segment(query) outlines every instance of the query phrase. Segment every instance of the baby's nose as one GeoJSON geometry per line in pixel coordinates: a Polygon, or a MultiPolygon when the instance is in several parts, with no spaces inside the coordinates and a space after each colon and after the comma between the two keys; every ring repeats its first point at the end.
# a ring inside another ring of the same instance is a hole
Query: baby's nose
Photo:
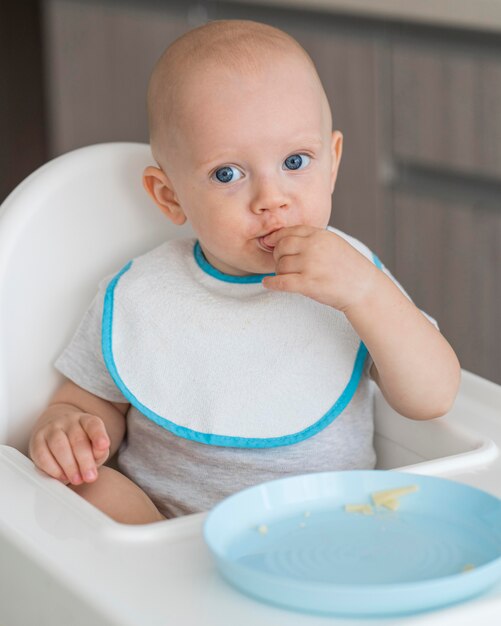
{"type": "Polygon", "coordinates": [[[268,178],[266,179],[261,179],[255,189],[255,194],[251,204],[252,209],[254,212],[261,213],[264,211],[273,211],[279,209],[285,209],[289,207],[287,195],[278,181],[268,178]]]}

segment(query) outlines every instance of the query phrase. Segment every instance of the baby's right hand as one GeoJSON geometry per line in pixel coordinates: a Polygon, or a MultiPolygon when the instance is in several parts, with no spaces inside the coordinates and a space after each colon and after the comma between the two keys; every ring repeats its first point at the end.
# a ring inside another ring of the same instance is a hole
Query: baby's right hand
{"type": "Polygon", "coordinates": [[[30,456],[37,467],[49,475],[67,484],[79,485],[85,482],[92,482],[97,479],[97,468],[105,462],[109,456],[110,442],[103,420],[97,416],[77,411],[56,411],[54,417],[50,417],[34,430],[30,439],[29,450],[30,456]]]}

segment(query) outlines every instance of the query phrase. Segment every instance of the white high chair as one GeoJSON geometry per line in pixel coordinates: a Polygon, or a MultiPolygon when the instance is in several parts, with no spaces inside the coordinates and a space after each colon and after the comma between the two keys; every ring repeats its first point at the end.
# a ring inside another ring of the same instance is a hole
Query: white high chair
{"type": "MultiPolygon", "coordinates": [[[[0,212],[0,445],[0,501],[0,625],[5,626],[48,625],[145,626],[170,623],[181,624],[261,624],[297,626],[326,623],[324,618],[293,613],[262,605],[236,592],[220,580],[201,538],[202,514],[142,527],[130,527],[115,523],[58,482],[42,475],[25,456],[30,429],[61,379],[51,365],[71,335],[94,294],[99,280],[139,253],[157,245],[167,238],[193,236],[189,226],[174,227],[153,204],[140,185],[142,169],[153,162],[148,145],[116,142],[82,148],[51,161],[32,174],[5,200],[0,212]]],[[[501,443],[501,387],[465,371],[457,404],[448,416],[427,423],[408,421],[390,409],[380,394],[376,393],[376,445],[379,469],[404,468],[408,471],[450,476],[501,495],[495,475],[501,467],[497,443],[501,443]]]]}

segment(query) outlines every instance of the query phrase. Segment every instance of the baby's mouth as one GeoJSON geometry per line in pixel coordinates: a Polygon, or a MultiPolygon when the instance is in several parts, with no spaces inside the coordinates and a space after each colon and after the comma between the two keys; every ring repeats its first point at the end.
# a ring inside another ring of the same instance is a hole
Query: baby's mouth
{"type": "Polygon", "coordinates": [[[270,245],[264,242],[265,238],[280,229],[275,229],[262,236],[257,239],[259,247],[265,251],[266,252],[272,253],[274,250],[275,245],[270,245]]]}
{"type": "Polygon", "coordinates": [[[263,237],[259,237],[258,240],[258,246],[266,252],[272,253],[274,250],[274,245],[273,247],[268,245],[264,242],[265,236],[263,237]]]}

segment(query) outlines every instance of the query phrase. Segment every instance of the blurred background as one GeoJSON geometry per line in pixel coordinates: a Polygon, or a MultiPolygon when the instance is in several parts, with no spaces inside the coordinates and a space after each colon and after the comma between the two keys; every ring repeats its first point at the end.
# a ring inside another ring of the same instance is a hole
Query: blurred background
{"type": "Polygon", "coordinates": [[[252,19],[278,26],[296,37],[315,60],[332,106],[334,125],[344,133],[344,153],[333,202],[332,224],[367,243],[406,288],[418,306],[437,319],[442,331],[459,354],[462,367],[501,384],[501,2],[497,0],[438,0],[434,3],[398,0],[259,0],[255,2],[226,1],[120,0],[25,0],[0,3],[0,202],[28,174],[48,160],[77,147],[107,141],[148,141],[145,101],[146,86],[153,65],[166,46],[185,31],[213,19],[234,18],[252,19]]]}

